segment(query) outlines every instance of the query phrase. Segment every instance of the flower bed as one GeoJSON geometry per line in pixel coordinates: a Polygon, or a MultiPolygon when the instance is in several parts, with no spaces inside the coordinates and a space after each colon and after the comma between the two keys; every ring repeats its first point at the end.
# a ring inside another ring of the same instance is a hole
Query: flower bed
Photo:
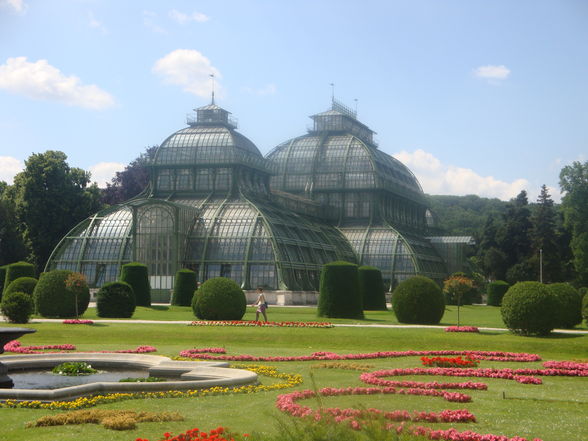
{"type": "Polygon", "coordinates": [[[421,357],[422,365],[429,367],[453,367],[457,368],[474,367],[478,367],[479,361],[471,358],[466,355],[466,359],[462,359],[461,356],[451,358],[447,357],[421,357]]]}
{"type": "Polygon", "coordinates": [[[62,321],[63,324],[81,324],[92,325],[94,322],[91,320],[73,319],[67,319],[62,321]]]}
{"type": "MultiPolygon", "coordinates": [[[[23,354],[41,354],[48,350],[60,352],[77,350],[75,346],[70,344],[54,345],[40,345],[22,346],[18,340],[14,340],[7,343],[4,347],[4,351],[23,354]]],[[[83,351],[89,353],[149,353],[158,351],[154,346],[143,345],[134,349],[107,351],[83,351]]]]}
{"type": "Polygon", "coordinates": [[[445,332],[461,332],[480,333],[479,328],[472,326],[450,326],[446,328],[445,327],[445,332]]]}
{"type": "Polygon", "coordinates": [[[240,320],[226,321],[221,320],[217,321],[212,320],[210,321],[194,321],[190,323],[190,326],[229,326],[252,327],[286,327],[309,328],[332,328],[335,326],[331,323],[325,322],[300,322],[282,321],[278,322],[272,321],[267,322],[257,321],[244,321],[240,320]]]}
{"type": "MultiPolygon", "coordinates": [[[[227,441],[235,441],[235,437],[239,439],[250,436],[247,434],[240,435],[229,432],[226,428],[218,427],[207,432],[195,428],[187,431],[181,434],[174,436],[168,432],[164,433],[162,438],[158,441],[193,441],[204,440],[227,441]]],[[[148,439],[142,438],[136,438],[136,441],[149,441],[148,439]]]]}

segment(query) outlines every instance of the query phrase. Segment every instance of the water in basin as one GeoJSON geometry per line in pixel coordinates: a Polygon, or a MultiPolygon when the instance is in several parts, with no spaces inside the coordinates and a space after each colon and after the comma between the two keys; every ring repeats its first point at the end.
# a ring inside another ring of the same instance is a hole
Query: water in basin
{"type": "Polygon", "coordinates": [[[149,376],[148,370],[127,369],[102,371],[98,373],[90,375],[70,376],[56,375],[45,369],[41,370],[20,370],[10,371],[10,377],[14,382],[14,389],[56,389],[84,384],[99,382],[117,382],[121,379],[132,377],[133,378],[145,378],[149,376]]]}

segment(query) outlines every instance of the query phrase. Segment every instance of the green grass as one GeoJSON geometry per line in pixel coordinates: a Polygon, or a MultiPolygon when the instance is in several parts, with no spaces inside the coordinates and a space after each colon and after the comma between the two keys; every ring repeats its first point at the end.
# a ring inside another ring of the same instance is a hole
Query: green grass
{"type": "MultiPolygon", "coordinates": [[[[318,351],[331,351],[339,353],[415,350],[489,350],[538,353],[545,360],[588,360],[588,335],[555,333],[546,338],[521,337],[500,331],[486,331],[479,334],[447,333],[438,328],[372,328],[342,327],[326,329],[283,328],[195,327],[178,324],[103,323],[91,325],[64,325],[58,322],[28,324],[38,332],[20,338],[22,345],[68,343],[76,344],[78,350],[107,350],[126,349],[142,345],[154,345],[161,355],[175,356],[180,350],[196,347],[223,346],[231,354],[276,355],[303,355],[318,351]]],[[[545,441],[585,441],[588,430],[586,415],[588,408],[588,378],[543,377],[544,385],[524,385],[508,380],[484,379],[490,390],[472,392],[473,403],[450,403],[438,398],[407,396],[331,397],[323,400],[323,405],[343,407],[373,407],[389,410],[399,409],[432,411],[466,408],[477,416],[478,423],[453,425],[460,430],[541,438],[545,441]]],[[[46,410],[0,409],[0,440],[34,439],[40,441],[60,440],[127,441],[140,437],[157,440],[167,431],[178,433],[194,427],[209,429],[221,424],[237,431],[275,433],[275,419],[280,417],[275,407],[275,399],[280,392],[261,392],[254,394],[185,399],[170,399],[125,401],[101,406],[106,409],[127,409],[153,411],[177,411],[187,419],[183,422],[155,423],[140,423],[137,430],[117,432],[95,425],[39,428],[24,428],[27,422],[51,413],[46,410]]],[[[314,362],[269,363],[281,371],[302,374],[304,382],[298,389],[313,388],[309,377],[312,370],[317,387],[361,386],[357,371],[334,369],[313,369],[314,362]]],[[[466,306],[461,309],[462,324],[494,327],[502,327],[498,307],[466,306]]],[[[193,320],[190,308],[172,307],[163,311],[157,308],[138,308],[135,319],[166,320],[193,320]]],[[[292,308],[270,307],[270,320],[317,320],[313,308],[292,308]]],[[[417,356],[393,359],[361,360],[361,364],[371,364],[376,369],[398,367],[416,367],[421,364],[417,356]]],[[[367,312],[365,321],[345,320],[340,322],[374,324],[397,323],[392,312],[367,312]]],[[[483,361],[480,367],[540,367],[541,363],[504,363],[483,361]]],[[[442,321],[444,325],[454,324],[453,317],[455,307],[451,307],[442,321]]],[[[251,307],[244,319],[255,318],[251,307]]],[[[427,380],[449,381],[441,377],[428,377],[427,380]]],[[[92,309],[83,318],[94,318],[92,309]]],[[[263,383],[276,381],[262,376],[263,383]]],[[[433,427],[446,428],[449,424],[438,424],[433,427]]],[[[314,401],[306,401],[307,405],[316,406],[314,401]]]]}

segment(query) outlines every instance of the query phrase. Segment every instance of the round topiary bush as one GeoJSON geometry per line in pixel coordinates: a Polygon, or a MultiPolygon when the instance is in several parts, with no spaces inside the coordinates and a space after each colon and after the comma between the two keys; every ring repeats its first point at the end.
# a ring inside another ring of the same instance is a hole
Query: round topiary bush
{"type": "Polygon", "coordinates": [[[147,265],[137,262],[132,262],[121,266],[121,274],[119,280],[128,283],[132,288],[135,296],[136,306],[144,306],[151,307],[151,290],[149,282],[147,265]]]}
{"type": "Polygon", "coordinates": [[[172,298],[172,305],[183,306],[189,306],[191,305],[194,292],[197,288],[197,276],[194,271],[187,269],[181,269],[176,274],[172,298]]]}
{"type": "Polygon", "coordinates": [[[23,292],[27,294],[32,297],[33,292],[38,280],[32,277],[20,277],[11,282],[5,290],[3,295],[6,295],[12,292],[23,292]]]}
{"type": "Polygon", "coordinates": [[[438,324],[443,316],[445,309],[444,297],[441,288],[432,280],[423,276],[414,276],[400,283],[396,288],[392,294],[392,306],[395,314],[399,322],[404,323],[429,324],[438,324]]]}
{"type": "Polygon", "coordinates": [[[576,289],[567,283],[554,283],[547,285],[547,288],[552,295],[556,297],[560,305],[556,311],[558,318],[558,322],[556,323],[556,327],[567,328],[572,328],[582,322],[582,314],[581,316],[582,302],[580,296],[576,289]]]}
{"type": "Polygon", "coordinates": [[[83,315],[88,306],[90,298],[89,288],[85,282],[81,283],[82,278],[80,274],[69,270],[53,270],[42,275],[36,285],[33,294],[36,311],[44,317],[71,317],[83,315]],[[66,287],[66,282],[73,274],[73,280],[80,281],[74,287],[70,288],[66,287]],[[76,309],[76,298],[77,300],[77,312],[76,309]]]}
{"type": "Polygon", "coordinates": [[[218,277],[206,280],[193,295],[192,308],[196,316],[201,319],[208,320],[241,320],[246,311],[246,298],[243,291],[236,282],[231,279],[218,277]]]}
{"type": "Polygon", "coordinates": [[[555,312],[559,306],[559,303],[555,296],[550,293],[546,286],[538,282],[525,281],[527,282],[519,282],[509,288],[502,300],[501,311],[502,318],[505,324],[512,332],[522,335],[548,335],[557,325],[558,318],[555,312]]]}
{"type": "Polygon", "coordinates": [[[131,318],[136,308],[135,297],[132,287],[127,282],[115,281],[103,285],[97,293],[96,298],[96,308],[98,317],[117,318],[131,318]]]}
{"type": "Polygon", "coordinates": [[[364,310],[387,310],[384,285],[381,271],[377,268],[369,266],[359,266],[358,272],[360,291],[362,297],[364,310]]]}
{"type": "Polygon", "coordinates": [[[0,308],[3,315],[7,318],[9,322],[23,324],[28,322],[34,308],[34,304],[30,294],[22,292],[14,291],[4,295],[0,308]]]}
{"type": "Polygon", "coordinates": [[[336,318],[363,318],[363,305],[362,296],[360,291],[359,280],[357,265],[348,262],[336,261],[324,265],[321,272],[320,281],[320,290],[318,306],[318,316],[336,318]]]}
{"type": "Polygon", "coordinates": [[[23,277],[35,277],[35,272],[34,265],[26,262],[18,262],[7,265],[6,269],[6,273],[4,283],[4,291],[10,283],[18,278],[23,277]]]}
{"type": "Polygon", "coordinates": [[[505,293],[508,291],[510,285],[504,281],[498,280],[488,284],[487,289],[487,306],[500,306],[505,293]]]}

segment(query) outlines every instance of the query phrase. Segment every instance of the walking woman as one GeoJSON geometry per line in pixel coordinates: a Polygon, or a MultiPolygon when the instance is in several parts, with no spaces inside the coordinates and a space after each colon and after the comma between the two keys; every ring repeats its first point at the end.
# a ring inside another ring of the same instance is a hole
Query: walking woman
{"type": "Polygon", "coordinates": [[[253,305],[253,306],[257,306],[256,313],[256,317],[255,321],[259,321],[259,315],[260,313],[264,316],[265,322],[268,322],[267,314],[266,312],[267,308],[267,304],[263,291],[264,290],[260,287],[257,288],[258,297],[256,301],[253,305]]]}

